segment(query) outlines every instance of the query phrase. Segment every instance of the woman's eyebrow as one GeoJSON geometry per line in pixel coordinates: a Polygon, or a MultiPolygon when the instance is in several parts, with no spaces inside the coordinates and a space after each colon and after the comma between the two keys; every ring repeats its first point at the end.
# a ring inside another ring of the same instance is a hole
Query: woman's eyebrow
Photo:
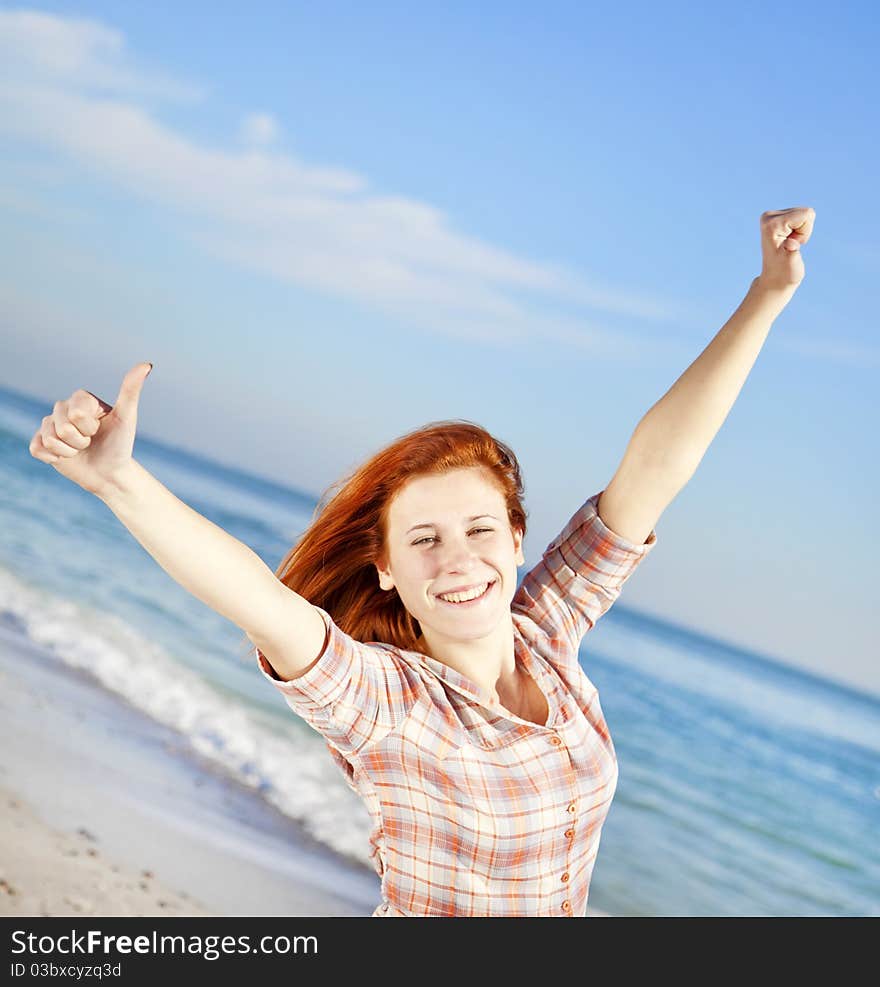
{"type": "MultiPolygon", "coordinates": [[[[490,517],[497,520],[496,516],[489,514],[481,514],[464,519],[469,523],[484,517],[490,517]]],[[[436,526],[430,523],[421,523],[410,528],[406,533],[407,534],[419,528],[428,528],[436,526]]]]}

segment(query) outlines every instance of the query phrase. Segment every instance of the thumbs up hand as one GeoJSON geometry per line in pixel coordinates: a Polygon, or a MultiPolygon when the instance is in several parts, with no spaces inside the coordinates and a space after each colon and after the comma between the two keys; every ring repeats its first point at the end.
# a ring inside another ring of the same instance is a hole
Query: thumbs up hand
{"type": "Polygon", "coordinates": [[[40,428],[31,439],[29,450],[34,458],[52,465],[58,472],[86,490],[100,497],[103,490],[107,488],[131,460],[137,424],[138,403],[144,381],[152,369],[152,364],[140,363],[129,370],[123,379],[115,405],[111,406],[86,390],[76,390],[68,400],[55,402],[52,414],[45,417],[40,428]]]}

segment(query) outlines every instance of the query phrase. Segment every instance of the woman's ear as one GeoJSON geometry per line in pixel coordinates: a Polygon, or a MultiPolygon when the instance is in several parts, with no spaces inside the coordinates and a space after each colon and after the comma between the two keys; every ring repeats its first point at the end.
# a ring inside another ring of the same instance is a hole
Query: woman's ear
{"type": "Polygon", "coordinates": [[[376,568],[379,579],[379,585],[382,590],[390,590],[394,588],[394,581],[383,559],[374,563],[376,568]]]}
{"type": "Polygon", "coordinates": [[[514,537],[514,541],[516,556],[515,560],[518,567],[525,564],[524,554],[522,549],[523,537],[523,533],[521,529],[518,528],[513,531],[514,537]]]}

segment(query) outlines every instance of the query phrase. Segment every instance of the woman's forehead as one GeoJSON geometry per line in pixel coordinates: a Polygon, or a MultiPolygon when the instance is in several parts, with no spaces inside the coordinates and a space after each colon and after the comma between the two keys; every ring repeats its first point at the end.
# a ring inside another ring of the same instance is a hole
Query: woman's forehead
{"type": "Polygon", "coordinates": [[[479,467],[452,471],[442,474],[415,477],[406,484],[392,501],[390,511],[392,523],[411,524],[466,520],[471,517],[487,513],[503,517],[505,512],[504,498],[497,486],[490,482],[479,467]]]}

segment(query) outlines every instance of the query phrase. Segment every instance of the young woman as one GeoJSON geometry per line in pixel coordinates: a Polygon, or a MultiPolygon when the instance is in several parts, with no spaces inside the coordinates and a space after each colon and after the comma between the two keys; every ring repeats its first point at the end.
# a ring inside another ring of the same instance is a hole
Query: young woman
{"type": "Polygon", "coordinates": [[[511,449],[478,426],[464,421],[438,422],[405,435],[360,466],[318,510],[314,521],[274,574],[254,552],[181,502],[132,458],[140,390],[152,365],[138,364],[126,374],[114,407],[82,389],[57,404],[30,441],[30,453],[103,501],[165,570],[194,595],[242,628],[253,644],[261,673],[323,738],[350,786],[365,799],[373,822],[369,843],[384,897],[373,916],[584,916],[601,832],[617,782],[617,760],[596,690],[577,662],[581,638],[617,599],[624,583],[656,543],[655,521],[691,477],[738,395],[771,327],[805,275],[799,247],[811,236],[815,214],[811,208],[793,208],[761,215],[762,269],[739,308],[697,360],[639,423],[611,483],[584,503],[516,588],[526,524],[519,466],[511,449]]]}

